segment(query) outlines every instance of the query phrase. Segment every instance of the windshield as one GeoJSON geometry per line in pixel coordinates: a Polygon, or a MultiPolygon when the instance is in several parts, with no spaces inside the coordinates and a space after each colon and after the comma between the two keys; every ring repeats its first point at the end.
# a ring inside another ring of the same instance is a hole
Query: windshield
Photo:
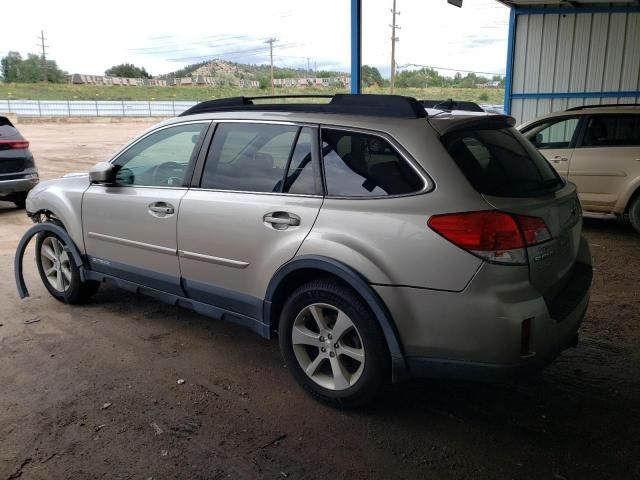
{"type": "Polygon", "coordinates": [[[451,132],[442,137],[443,143],[458,166],[477,191],[485,195],[507,197],[525,197],[545,195],[561,187],[564,183],[554,169],[529,141],[513,128],[504,128],[500,129],[468,129],[451,132]]]}

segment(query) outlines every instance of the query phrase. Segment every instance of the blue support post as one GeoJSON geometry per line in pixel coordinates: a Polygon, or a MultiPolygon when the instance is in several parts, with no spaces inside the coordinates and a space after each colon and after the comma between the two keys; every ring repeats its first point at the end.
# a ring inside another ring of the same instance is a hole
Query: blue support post
{"type": "Polygon", "coordinates": [[[504,103],[503,108],[506,114],[511,114],[512,90],[513,65],[515,44],[516,14],[516,7],[511,7],[510,11],[508,33],[508,42],[507,59],[505,83],[504,103]]]}
{"type": "Polygon", "coordinates": [[[351,0],[351,94],[361,94],[361,76],[362,54],[362,0],[351,0]]]}

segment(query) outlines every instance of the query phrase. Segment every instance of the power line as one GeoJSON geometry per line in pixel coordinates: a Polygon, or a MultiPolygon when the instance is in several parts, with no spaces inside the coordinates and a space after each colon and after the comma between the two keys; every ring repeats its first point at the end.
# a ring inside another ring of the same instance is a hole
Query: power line
{"type": "Polygon", "coordinates": [[[37,46],[42,48],[41,64],[42,72],[42,81],[46,83],[48,81],[47,72],[46,49],[49,46],[44,44],[46,39],[44,36],[44,32],[45,31],[41,30],[41,34],[39,38],[40,42],[37,46]]]}
{"type": "Polygon", "coordinates": [[[488,72],[466,70],[455,68],[443,67],[411,63],[407,63],[409,64],[400,65],[396,68],[400,69],[404,69],[409,67],[428,68],[440,70],[461,72],[464,73],[477,73],[485,75],[496,75],[504,77],[505,75],[504,73],[488,72]]]}

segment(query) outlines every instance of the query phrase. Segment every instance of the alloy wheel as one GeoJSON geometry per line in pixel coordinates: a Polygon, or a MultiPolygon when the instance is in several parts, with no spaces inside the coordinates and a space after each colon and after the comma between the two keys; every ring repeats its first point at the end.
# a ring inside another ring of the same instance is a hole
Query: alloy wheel
{"type": "Polygon", "coordinates": [[[297,316],[293,324],[291,335],[294,353],[299,365],[309,378],[322,387],[332,390],[344,390],[354,385],[361,376],[365,363],[365,352],[361,336],[350,317],[339,309],[331,305],[319,303],[315,303],[305,307],[297,316]]]}
{"type": "Polygon", "coordinates": [[[40,250],[40,257],[43,271],[46,278],[50,285],[58,292],[63,293],[69,288],[72,276],[69,256],[62,243],[58,238],[51,236],[47,236],[42,242],[40,250]]]}

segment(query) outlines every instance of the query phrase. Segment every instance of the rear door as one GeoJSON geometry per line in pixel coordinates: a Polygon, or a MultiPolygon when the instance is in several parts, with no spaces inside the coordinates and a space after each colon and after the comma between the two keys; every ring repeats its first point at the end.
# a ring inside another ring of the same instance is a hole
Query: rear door
{"type": "Polygon", "coordinates": [[[634,181],[640,174],[640,115],[627,114],[629,115],[594,115],[589,117],[584,130],[574,152],[570,166],[569,179],[576,184],[583,204],[590,209],[610,212],[622,195],[628,191],[630,182],[634,181]]]}
{"type": "Polygon", "coordinates": [[[117,157],[113,162],[118,168],[116,185],[91,185],[83,195],[82,213],[85,247],[90,260],[92,269],[177,295],[183,294],[180,282],[180,271],[177,253],[177,215],[180,202],[187,190],[195,158],[210,122],[190,122],[159,129],[145,136],[117,157]]]}
{"type": "Polygon", "coordinates": [[[467,178],[488,203],[497,209],[505,212],[542,218],[553,238],[527,249],[531,283],[547,298],[552,298],[562,289],[575,262],[579,250],[582,225],[580,208],[575,187],[571,184],[561,179],[541,154],[514,129],[510,128],[478,128],[449,133],[443,139],[450,153],[467,178]]]}
{"type": "Polygon", "coordinates": [[[525,136],[535,145],[561,176],[568,178],[570,164],[574,149],[575,141],[578,131],[579,117],[563,117],[563,118],[540,124],[526,131],[525,136]]]}
{"type": "Polygon", "coordinates": [[[191,298],[256,318],[261,316],[263,300],[268,283],[278,268],[293,257],[314,223],[323,201],[321,177],[318,156],[318,134],[317,127],[280,123],[226,122],[218,124],[202,170],[181,203],[178,221],[178,244],[181,270],[186,291],[191,298]]]}

